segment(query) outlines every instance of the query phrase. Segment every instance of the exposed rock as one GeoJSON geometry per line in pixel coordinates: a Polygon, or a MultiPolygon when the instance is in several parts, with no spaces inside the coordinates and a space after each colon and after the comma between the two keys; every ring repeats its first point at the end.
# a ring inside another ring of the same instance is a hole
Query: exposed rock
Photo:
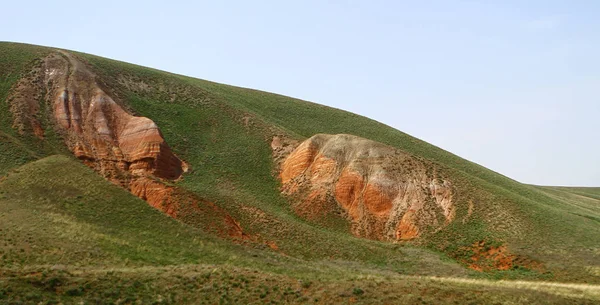
{"type": "MultiPolygon", "coordinates": [[[[441,177],[435,165],[430,162],[414,157],[404,152],[374,141],[350,135],[334,135],[318,134],[303,142],[286,158],[281,167],[280,177],[283,185],[282,192],[295,198],[295,210],[301,215],[312,217],[341,208],[352,224],[352,233],[358,236],[382,240],[405,240],[417,237],[426,230],[434,230],[453,220],[455,212],[453,197],[454,192],[451,182],[441,177]]],[[[274,147],[278,146],[274,139],[274,147]]]]}
{"type": "Polygon", "coordinates": [[[175,187],[166,185],[160,181],[147,177],[140,177],[131,181],[130,188],[130,192],[148,202],[148,204],[174,218],[185,220],[190,217],[194,218],[198,215],[202,215],[206,219],[213,218],[209,221],[205,221],[201,223],[196,223],[197,226],[203,226],[206,231],[214,231],[221,236],[225,237],[229,237],[246,240],[251,237],[244,233],[239,223],[218,206],[211,202],[198,198],[193,194],[181,190],[175,187]]]}
{"type": "Polygon", "coordinates": [[[97,84],[96,77],[85,65],[69,52],[57,51],[48,56],[24,78],[20,80],[13,90],[9,100],[14,119],[14,126],[22,133],[32,130],[40,139],[43,135],[38,119],[40,103],[43,99],[52,111],[52,117],[65,139],[65,143],[75,156],[110,181],[127,189],[133,194],[146,201],[152,206],[177,219],[192,219],[193,224],[229,237],[244,239],[248,238],[239,225],[228,213],[211,202],[199,198],[174,186],[168,186],[165,182],[176,180],[186,171],[187,165],[175,155],[165,141],[157,125],[149,118],[135,116],[127,112],[97,84]],[[196,217],[207,221],[203,223],[196,223],[196,217]],[[45,91],[45,97],[40,96],[45,91]]]}
{"type": "Polygon", "coordinates": [[[141,177],[130,182],[130,189],[131,193],[147,202],[155,208],[160,210],[174,218],[177,218],[178,214],[178,203],[172,201],[175,188],[167,186],[163,183],[147,177],[141,177]]]}
{"type": "Polygon", "coordinates": [[[148,174],[167,179],[177,179],[183,173],[184,163],[172,153],[156,124],[148,118],[134,116],[128,113],[96,84],[95,75],[69,53],[55,53],[45,58],[45,83],[47,87],[47,98],[52,104],[54,116],[59,125],[67,132],[67,144],[76,156],[112,180],[123,180],[118,174],[128,173],[137,176],[148,174]]]}
{"type": "Polygon", "coordinates": [[[281,135],[276,135],[278,136],[273,136],[272,140],[270,144],[272,150],[272,154],[278,169],[279,171],[281,164],[285,159],[298,145],[298,141],[289,138],[281,135]]]}

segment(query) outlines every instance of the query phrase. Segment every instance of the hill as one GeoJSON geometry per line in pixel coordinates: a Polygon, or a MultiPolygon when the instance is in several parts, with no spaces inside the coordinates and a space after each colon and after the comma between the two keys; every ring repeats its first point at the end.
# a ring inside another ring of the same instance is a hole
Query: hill
{"type": "Polygon", "coordinates": [[[589,302],[599,299],[598,287],[547,283],[502,285],[494,279],[600,283],[600,192],[593,188],[538,187],[519,183],[378,122],[351,113],[279,95],[209,82],[76,52],[12,43],[0,43],[0,152],[0,212],[3,244],[0,297],[33,301],[54,297],[66,301],[133,298],[180,303],[200,295],[209,303],[258,301],[301,302],[447,301],[589,302]],[[166,288],[176,282],[173,296],[166,288]]]}

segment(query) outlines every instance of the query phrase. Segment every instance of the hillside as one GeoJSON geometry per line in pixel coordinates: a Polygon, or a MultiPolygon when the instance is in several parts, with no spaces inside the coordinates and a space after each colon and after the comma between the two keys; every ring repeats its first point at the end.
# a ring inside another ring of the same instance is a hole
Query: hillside
{"type": "Polygon", "coordinates": [[[539,187],[519,183],[378,122],[337,109],[274,94],[209,82],[76,52],[12,43],[0,43],[0,209],[2,240],[1,298],[28,300],[26,290],[33,289],[30,301],[56,297],[65,301],[131,298],[180,302],[201,294],[207,303],[261,301],[330,303],[335,302],[415,301],[431,302],[504,301],[549,303],[592,302],[600,298],[599,286],[553,286],[540,281],[600,284],[600,191],[596,188],[539,187]],[[496,279],[539,281],[533,284],[501,285],[496,279]],[[168,295],[165,284],[177,281],[176,295],[168,295]],[[103,283],[108,279],[115,282],[114,286],[103,283]]]}

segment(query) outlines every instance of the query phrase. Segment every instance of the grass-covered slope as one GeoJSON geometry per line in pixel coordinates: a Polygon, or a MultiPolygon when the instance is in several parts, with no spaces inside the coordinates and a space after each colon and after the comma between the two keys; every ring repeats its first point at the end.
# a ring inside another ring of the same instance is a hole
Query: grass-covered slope
{"type": "MultiPolygon", "coordinates": [[[[370,304],[374,303],[507,302],[526,302],[532,304],[590,304],[600,299],[599,287],[580,285],[559,285],[540,283],[515,283],[505,284],[492,281],[437,277],[412,277],[367,265],[341,261],[302,261],[276,253],[230,244],[169,218],[124,190],[109,183],[72,158],[58,155],[44,158],[11,170],[0,185],[0,303],[74,303],[86,302],[106,304],[139,302],[159,304],[182,303],[211,304],[218,303],[269,303],[273,304],[310,303],[322,304],[345,303],[370,304]]],[[[449,274],[462,272],[455,266],[445,267],[432,256],[429,263],[441,272],[449,267],[449,274]]],[[[407,248],[395,254],[405,257],[411,251],[417,251],[409,258],[414,261],[428,253],[407,248]]]]}
{"type": "Polygon", "coordinates": [[[182,225],[149,206],[123,189],[109,183],[74,159],[59,155],[44,158],[10,171],[0,186],[0,228],[2,232],[0,246],[3,254],[0,260],[0,265],[9,268],[24,267],[32,265],[89,265],[166,264],[194,263],[201,258],[206,262],[223,260],[226,256],[208,237],[197,230],[182,225]]]}
{"type": "MultiPolygon", "coordinates": [[[[141,300],[145,303],[246,303],[253,302],[325,304],[335,302],[377,303],[382,302],[438,302],[452,300],[456,302],[521,301],[544,303],[590,303],[600,298],[600,290],[591,286],[572,286],[556,287],[542,283],[503,285],[484,280],[465,281],[453,278],[406,277],[396,272],[363,264],[340,261],[302,261],[277,253],[236,245],[207,235],[201,231],[171,219],[124,190],[111,184],[72,158],[56,154],[11,170],[0,186],[0,303],[30,303],[49,302],[78,303],[82,301],[104,304],[141,300]]],[[[425,259],[440,274],[456,275],[463,273],[458,266],[441,262],[433,255],[416,249],[404,248],[394,254],[412,260],[425,259]]],[[[405,271],[418,272],[407,263],[405,271]]]]}
{"type": "Polygon", "coordinates": [[[21,78],[27,75],[33,65],[39,63],[39,59],[47,55],[51,50],[49,48],[12,43],[6,43],[0,42],[0,102],[0,154],[0,175],[2,175],[11,168],[22,165],[29,161],[35,160],[42,157],[57,153],[64,153],[68,152],[52,128],[47,128],[53,123],[49,122],[50,117],[46,115],[48,111],[46,108],[39,109],[41,113],[40,122],[46,130],[45,140],[41,141],[30,134],[19,135],[13,127],[13,119],[7,99],[11,89],[21,78]]]}
{"type": "MultiPolygon", "coordinates": [[[[72,159],[52,121],[48,107],[41,107],[38,118],[45,130],[44,140],[14,131],[7,99],[12,86],[52,49],[20,44],[0,43],[0,178],[0,212],[3,242],[2,263],[20,280],[28,268],[58,264],[99,270],[111,267],[162,268],[166,265],[200,264],[196,277],[215,264],[239,268],[259,268],[261,273],[278,273],[284,282],[300,278],[347,279],[355,275],[377,275],[405,288],[396,275],[425,275],[600,282],[600,190],[592,188],[553,188],[524,185],[373,120],[343,111],[279,95],[214,83],[84,54],[74,53],[90,65],[103,89],[132,113],[149,117],[157,124],[174,152],[189,164],[191,170],[175,185],[217,204],[239,221],[245,232],[276,245],[274,250],[261,243],[234,244],[168,218],[125,191],[108,183],[78,162],[72,159]],[[392,244],[356,238],[350,235],[344,222],[314,223],[293,213],[287,198],[281,196],[270,144],[274,135],[301,141],[317,133],[352,134],[384,143],[439,164],[458,187],[457,221],[414,244],[392,244]],[[465,268],[475,254],[470,247],[478,241],[486,241],[488,245],[506,245],[510,251],[529,260],[513,270],[479,273],[465,268]]],[[[136,270],[133,275],[126,272],[121,274],[132,281],[145,278],[148,284],[131,289],[133,294],[176,277],[173,273],[149,281],[155,271],[136,270]]],[[[219,282],[204,281],[191,284],[187,279],[180,279],[180,285],[205,286],[231,287],[235,281],[220,273],[219,282]]],[[[85,273],[82,278],[89,279],[91,290],[113,289],[98,284],[94,275],[85,273]]],[[[327,284],[319,283],[309,287],[290,285],[304,293],[327,284]]],[[[459,286],[438,287],[427,281],[437,291],[460,291],[459,286]]],[[[14,289],[26,289],[29,284],[18,281],[11,284],[14,289]]],[[[360,299],[363,295],[345,286],[349,296],[360,299]]],[[[259,299],[264,292],[247,294],[248,300],[259,299]]],[[[421,290],[400,290],[409,293],[417,293],[421,290]]],[[[513,294],[502,289],[501,296],[513,294]]],[[[276,277],[259,275],[264,280],[276,277]]],[[[270,295],[276,295],[271,284],[270,295]]]]}
{"type": "MultiPolygon", "coordinates": [[[[460,185],[459,204],[463,206],[462,213],[466,213],[468,205],[473,202],[474,210],[468,221],[455,221],[445,230],[429,239],[434,245],[455,257],[468,259],[471,253],[461,250],[479,240],[508,243],[513,251],[542,262],[562,275],[575,274],[572,278],[593,276],[587,270],[598,265],[600,227],[576,207],[529,185],[524,185],[380,123],[351,113],[283,96],[180,76],[88,55],[82,55],[105,80],[105,85],[121,96],[134,111],[155,120],[176,152],[192,165],[193,170],[180,184],[189,189],[209,196],[230,210],[250,229],[274,238],[285,252],[309,256],[331,255],[326,249],[303,229],[307,225],[290,212],[289,205],[278,193],[279,183],[273,174],[273,166],[269,144],[272,136],[278,134],[301,140],[318,133],[342,133],[353,134],[385,143],[444,166],[460,185]],[[266,214],[265,224],[256,222],[251,213],[256,208],[266,214]],[[570,263],[564,264],[568,255],[570,263]]],[[[343,256],[349,253],[336,247],[336,252],[343,256]]]]}
{"type": "Polygon", "coordinates": [[[549,187],[551,188],[568,192],[582,196],[600,200],[600,188],[596,187],[549,187]]]}

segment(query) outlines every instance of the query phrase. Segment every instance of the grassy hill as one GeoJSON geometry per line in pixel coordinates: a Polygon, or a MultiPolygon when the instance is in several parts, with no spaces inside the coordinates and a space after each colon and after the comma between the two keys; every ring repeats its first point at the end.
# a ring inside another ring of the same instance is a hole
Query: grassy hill
{"type": "Polygon", "coordinates": [[[495,282],[477,274],[470,274],[456,264],[428,251],[409,247],[389,248],[387,254],[396,256],[400,260],[395,267],[364,262],[341,260],[302,260],[270,251],[230,243],[173,220],[122,189],[109,183],[71,157],[56,155],[38,160],[12,170],[0,185],[0,249],[1,253],[0,302],[23,303],[56,302],[78,303],[83,300],[96,303],[134,302],[140,300],[145,303],[274,303],[377,303],[381,302],[436,303],[442,302],[479,303],[523,302],[545,304],[591,304],[600,298],[600,290],[597,286],[560,284],[540,282],[495,282]]]}
{"type": "Polygon", "coordinates": [[[492,279],[600,283],[600,192],[598,188],[541,187],[522,184],[378,122],[348,112],[279,95],[210,82],[75,52],[98,76],[103,88],[133,113],[151,118],[161,129],[172,150],[192,168],[176,185],[220,206],[237,219],[248,234],[276,244],[275,250],[259,243],[221,239],[189,223],[178,222],[157,211],[124,190],[114,186],[71,157],[51,119],[49,107],[40,108],[40,120],[46,133],[43,141],[29,133],[19,134],[12,126],[12,116],[6,100],[13,85],[53,49],[13,43],[0,43],[0,175],[1,261],[0,298],[28,301],[55,298],[65,301],[134,299],[144,297],[147,301],[180,302],[193,299],[209,303],[258,301],[327,303],[357,301],[460,302],[593,302],[600,297],[598,286],[549,286],[545,283],[502,285],[492,279]],[[439,164],[460,188],[457,220],[442,230],[414,242],[394,244],[351,237],[344,223],[312,222],[296,215],[280,192],[270,144],[274,135],[301,141],[317,133],[347,133],[378,141],[439,164]],[[474,254],[473,244],[484,240],[486,245],[504,245],[527,261],[513,270],[477,272],[467,268],[474,254]]]}

